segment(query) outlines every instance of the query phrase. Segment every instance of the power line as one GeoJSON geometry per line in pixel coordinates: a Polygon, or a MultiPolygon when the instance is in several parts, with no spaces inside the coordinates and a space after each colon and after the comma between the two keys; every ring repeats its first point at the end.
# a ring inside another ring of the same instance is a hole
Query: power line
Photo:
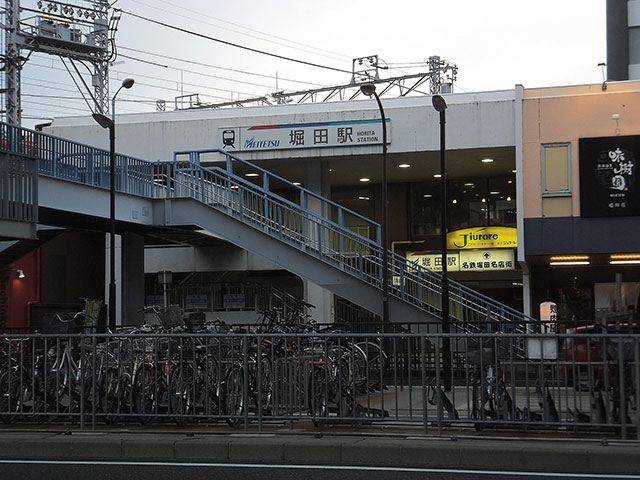
{"type": "MultiPolygon", "coordinates": [[[[119,46],[118,48],[121,49],[154,56],[195,65],[228,71],[248,75],[256,76],[264,78],[275,79],[277,78],[280,81],[286,81],[314,86],[320,86],[319,84],[315,83],[273,76],[274,75],[269,75],[223,67],[185,59],[155,53],[136,49],[128,47],[119,46]]],[[[157,64],[157,65],[165,67],[165,65],[157,64]]],[[[120,56],[124,56],[121,53],[120,56]]]]}
{"type": "Polygon", "coordinates": [[[121,12],[142,20],[184,33],[194,36],[245,50],[279,59],[293,62],[305,65],[343,73],[351,74],[353,72],[346,70],[337,68],[306,61],[293,58],[256,49],[220,39],[179,27],[156,20],[121,9],[121,12]]]}
{"type": "Polygon", "coordinates": [[[323,49],[310,45],[288,39],[247,27],[190,9],[183,6],[174,4],[164,0],[156,0],[156,1],[205,17],[262,35],[305,47],[317,51],[311,51],[284,44],[231,29],[195,18],[183,15],[160,8],[156,5],[150,5],[137,0],[130,0],[130,1],[190,20],[195,21],[218,28],[236,33],[260,40],[269,42],[278,45],[299,50],[304,52],[331,58],[336,60],[345,59],[351,60],[353,57],[323,49]],[[324,52],[331,55],[326,55],[318,52],[324,52]]]}
{"type": "MultiPolygon", "coordinates": [[[[271,88],[270,86],[217,76],[189,70],[181,70],[184,72],[211,78],[220,79],[236,83],[242,83],[253,86],[257,86],[263,88],[271,88]]],[[[152,76],[133,72],[117,71],[112,69],[111,73],[119,73],[125,75],[134,75],[138,77],[149,78],[162,81],[174,83],[178,83],[178,81],[169,79],[161,78],[157,76],[152,76]]],[[[186,82],[182,82],[183,85],[194,87],[226,92],[231,90],[190,83],[186,82]]],[[[151,84],[138,82],[139,84],[155,88],[174,91],[177,90],[168,87],[151,84]]],[[[29,64],[44,68],[48,68],[61,71],[67,71],[64,69],[58,68],[51,66],[30,62],[29,64]]],[[[237,93],[251,97],[256,95],[251,93],[236,91],[237,93]]],[[[216,97],[213,95],[209,95],[215,98],[227,99],[225,97],[216,97]]],[[[117,78],[115,79],[109,78],[113,80],[121,80],[117,78]]],[[[198,93],[196,92],[188,92],[191,93],[198,93]]]]}

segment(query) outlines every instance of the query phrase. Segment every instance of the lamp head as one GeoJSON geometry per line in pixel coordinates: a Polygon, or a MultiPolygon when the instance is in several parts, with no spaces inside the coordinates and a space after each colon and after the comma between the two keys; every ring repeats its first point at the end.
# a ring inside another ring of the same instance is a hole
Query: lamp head
{"type": "Polygon", "coordinates": [[[432,98],[432,103],[434,108],[439,112],[443,112],[447,109],[447,105],[446,102],[442,96],[438,95],[433,95],[432,98]]]}
{"type": "Polygon", "coordinates": [[[102,114],[98,113],[93,113],[95,114],[92,114],[93,119],[103,128],[113,128],[114,124],[112,120],[106,116],[102,114]]]}
{"type": "Polygon", "coordinates": [[[124,79],[121,85],[121,87],[123,87],[129,89],[134,85],[135,81],[133,78],[127,78],[125,79],[124,79]]]}
{"type": "Polygon", "coordinates": [[[370,96],[374,95],[376,88],[374,84],[365,84],[360,86],[360,88],[361,92],[365,95],[370,96]]]}

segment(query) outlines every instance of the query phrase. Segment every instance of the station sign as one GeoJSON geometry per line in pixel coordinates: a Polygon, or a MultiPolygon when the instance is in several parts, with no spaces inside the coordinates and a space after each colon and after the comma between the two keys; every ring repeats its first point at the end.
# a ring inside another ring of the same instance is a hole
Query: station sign
{"type": "MultiPolygon", "coordinates": [[[[475,250],[448,251],[447,256],[447,271],[452,272],[474,272],[503,271],[514,270],[515,266],[514,249],[477,249],[475,250]]],[[[440,252],[407,252],[407,261],[409,266],[418,265],[435,272],[442,272],[442,256],[440,252]]]]}
{"type": "Polygon", "coordinates": [[[476,249],[481,248],[485,249],[504,248],[513,248],[517,247],[517,229],[510,227],[488,226],[490,227],[479,227],[463,229],[450,232],[447,235],[447,249],[476,249]]]}
{"type": "MultiPolygon", "coordinates": [[[[229,151],[249,151],[339,147],[382,144],[383,131],[381,118],[380,119],[356,120],[287,124],[262,125],[246,127],[220,128],[218,132],[219,138],[218,142],[222,149],[229,151]]],[[[390,120],[386,118],[387,138],[387,143],[390,143],[390,120]]]]}

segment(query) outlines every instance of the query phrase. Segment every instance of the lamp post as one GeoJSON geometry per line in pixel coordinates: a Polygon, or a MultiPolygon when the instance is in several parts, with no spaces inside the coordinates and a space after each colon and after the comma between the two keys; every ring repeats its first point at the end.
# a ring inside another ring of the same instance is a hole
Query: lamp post
{"type": "MultiPolygon", "coordinates": [[[[446,175],[445,152],[445,136],[446,114],[447,104],[443,97],[435,94],[432,98],[432,103],[435,110],[439,112],[440,128],[440,158],[441,208],[441,235],[442,255],[441,300],[442,324],[442,330],[444,334],[448,334],[450,330],[449,297],[449,288],[447,272],[447,192],[446,175]]],[[[444,376],[444,387],[446,391],[450,391],[452,386],[451,363],[451,356],[450,339],[446,335],[443,339],[443,345],[442,349],[444,376]]]]}
{"type": "Polygon", "coordinates": [[[134,83],[133,79],[128,78],[123,81],[121,85],[112,98],[112,119],[100,113],[94,113],[92,116],[97,123],[103,128],[109,129],[110,147],[110,263],[109,272],[110,276],[109,287],[108,320],[108,324],[111,331],[114,331],[116,327],[116,293],[115,270],[115,165],[115,101],[116,97],[122,88],[131,88],[134,83]]]}
{"type": "Polygon", "coordinates": [[[386,119],[382,103],[378,95],[374,84],[365,84],[360,87],[361,92],[368,96],[374,96],[377,102],[381,116],[382,126],[382,192],[383,214],[381,234],[382,258],[382,290],[383,312],[383,320],[386,324],[389,320],[389,293],[388,252],[387,248],[388,242],[388,203],[387,180],[387,136],[386,119]]]}

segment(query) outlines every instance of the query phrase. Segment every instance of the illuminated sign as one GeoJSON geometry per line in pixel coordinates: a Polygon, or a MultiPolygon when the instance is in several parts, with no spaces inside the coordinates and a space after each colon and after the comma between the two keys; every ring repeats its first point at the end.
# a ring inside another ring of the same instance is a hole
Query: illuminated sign
{"type": "Polygon", "coordinates": [[[505,248],[513,248],[517,247],[517,229],[509,227],[499,227],[479,227],[459,230],[447,233],[447,248],[452,249],[505,248]]]}
{"type": "MultiPolygon", "coordinates": [[[[447,270],[451,272],[478,272],[511,270],[515,270],[514,250],[490,249],[481,249],[477,250],[464,250],[453,252],[449,251],[447,254],[447,270]]],[[[434,272],[442,272],[442,256],[440,252],[407,252],[407,261],[410,266],[416,264],[434,272]]]]}
{"type": "Polygon", "coordinates": [[[515,266],[514,255],[514,250],[510,249],[509,250],[494,249],[490,250],[463,250],[459,252],[460,256],[459,262],[460,264],[460,271],[491,271],[514,270],[515,266]]]}
{"type": "MultiPolygon", "coordinates": [[[[264,125],[247,127],[219,128],[219,141],[222,148],[228,151],[250,151],[352,146],[382,144],[383,131],[381,119],[323,122],[295,124],[264,125]]],[[[390,143],[390,120],[386,118],[387,138],[387,143],[390,143]]]]}
{"type": "MultiPolygon", "coordinates": [[[[422,267],[435,272],[442,272],[442,252],[407,252],[407,260],[409,264],[416,263],[422,267]]],[[[447,252],[447,271],[459,271],[459,252],[447,252]]]]}

